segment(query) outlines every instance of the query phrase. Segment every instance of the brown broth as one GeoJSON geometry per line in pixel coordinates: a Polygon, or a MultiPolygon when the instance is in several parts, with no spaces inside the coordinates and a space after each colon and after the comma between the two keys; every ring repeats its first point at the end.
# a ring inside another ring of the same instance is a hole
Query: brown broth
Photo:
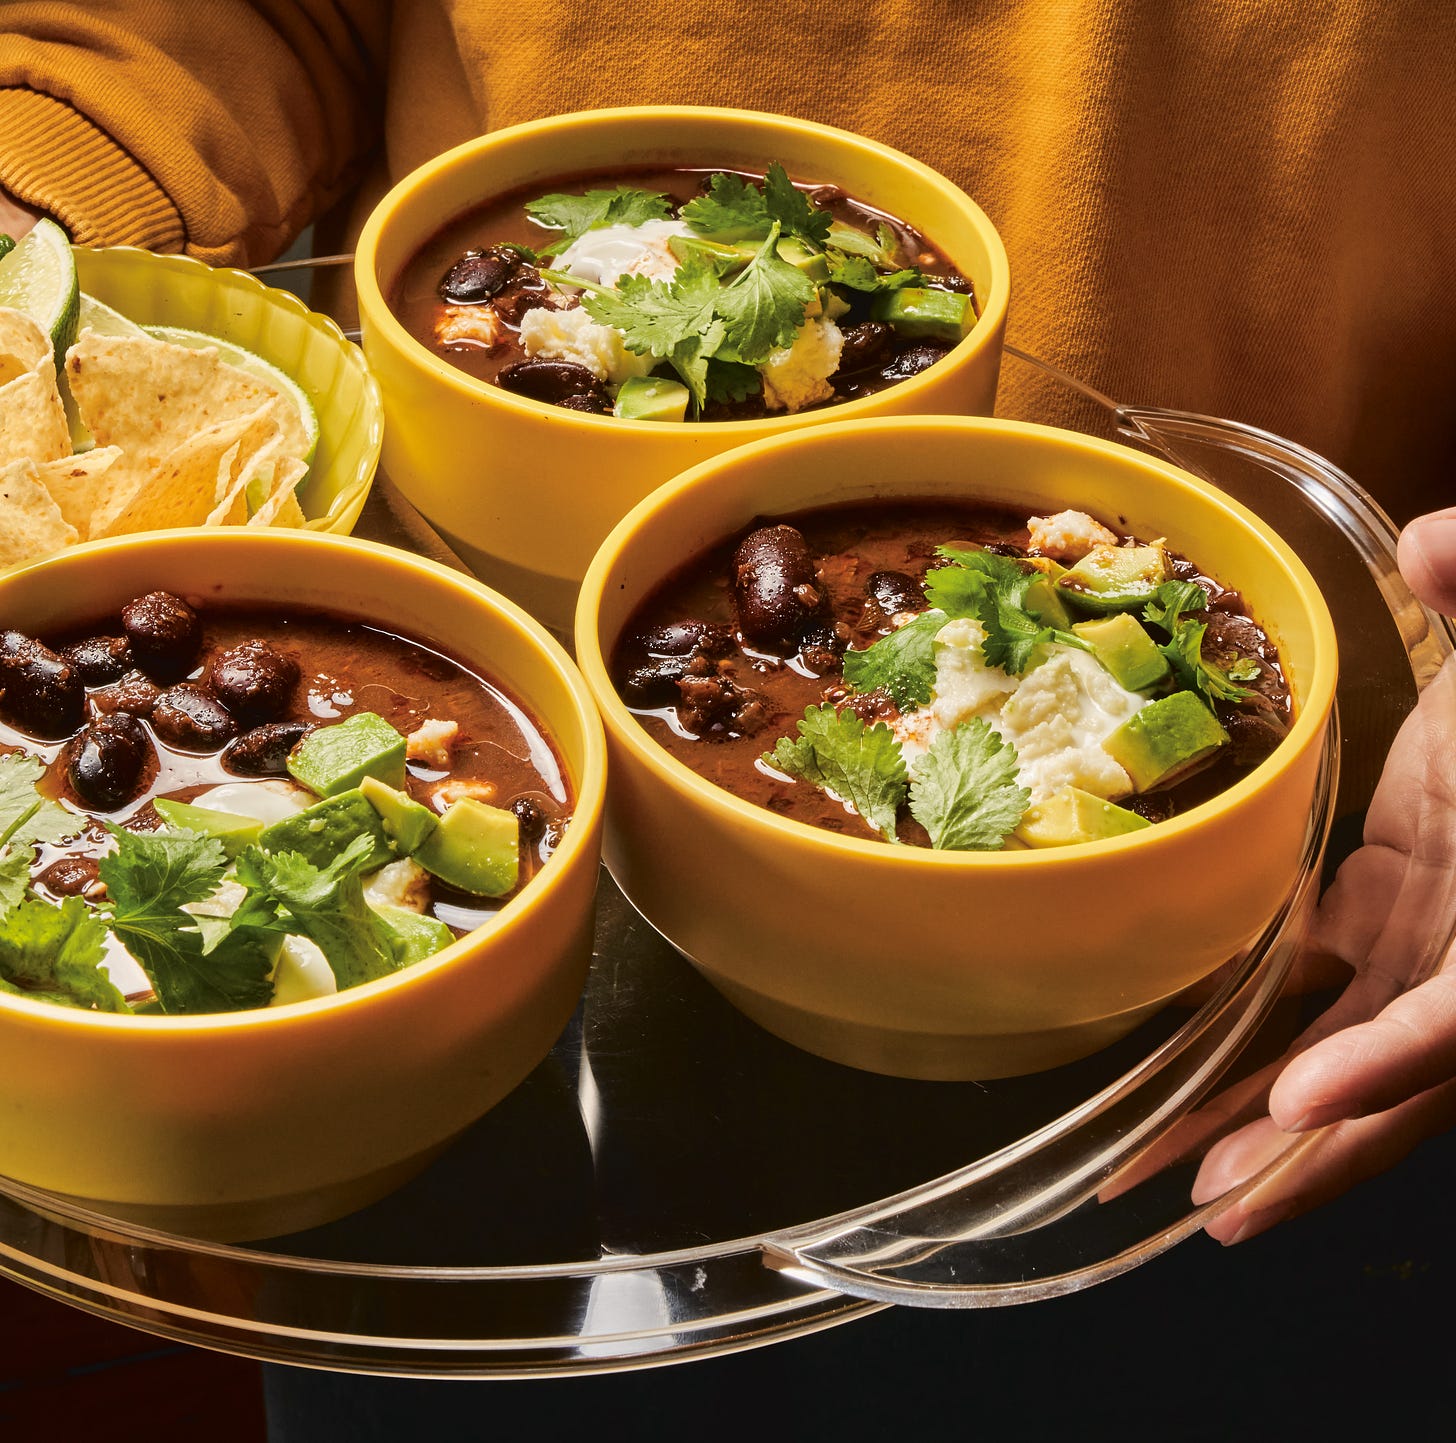
{"type": "MultiPolygon", "coordinates": [[[[881,502],[833,507],[771,519],[797,528],[808,542],[833,618],[842,625],[849,649],[862,650],[893,628],[882,612],[866,601],[866,580],[878,571],[907,572],[918,584],[935,562],[938,545],[1009,548],[1025,554],[1029,540],[1025,516],[1002,507],[979,504],[881,502]]],[[[718,667],[764,701],[763,723],[745,734],[731,729],[698,734],[686,727],[678,704],[630,706],[651,735],[682,763],[746,801],[803,822],[853,836],[876,836],[862,819],[818,789],[800,781],[789,785],[757,764],[779,736],[796,736],[795,724],[807,707],[844,700],[847,690],[836,670],[818,672],[802,651],[779,658],[745,646],[735,630],[735,645],[718,667]]],[[[731,578],[733,553],[750,528],[679,566],[642,602],[623,629],[610,666],[619,691],[637,659],[634,641],[653,629],[688,619],[737,628],[731,578]]],[[[1258,683],[1260,706],[1287,727],[1292,701],[1271,640],[1248,617],[1240,597],[1181,558],[1173,558],[1176,578],[1197,581],[1210,596],[1206,616],[1235,618],[1242,644],[1266,660],[1258,683]]],[[[1212,764],[1164,789],[1120,801],[1156,821],[1189,809],[1225,789],[1261,759],[1260,738],[1246,738],[1240,746],[1225,747],[1212,764]]],[[[1215,709],[1231,731],[1259,707],[1218,703],[1215,709]]],[[[924,845],[927,835],[902,809],[899,840],[924,845]]]]}
{"type": "MultiPolygon", "coordinates": [[[[406,736],[428,718],[457,721],[461,730],[447,771],[408,761],[406,790],[427,806],[434,787],[443,781],[490,784],[492,805],[507,807],[521,798],[534,802],[546,823],[536,844],[520,848],[520,890],[547,859],[568,823],[574,801],[564,767],[550,739],[519,702],[495,682],[432,647],[372,626],[321,613],[299,612],[282,615],[266,611],[210,607],[200,612],[204,635],[197,664],[188,671],[189,680],[203,677],[208,656],[252,638],[263,638],[298,662],[301,674],[291,705],[280,719],[332,724],[358,712],[375,712],[406,736]]],[[[162,823],[151,802],[160,797],[187,803],[212,786],[249,781],[223,768],[220,752],[197,753],[168,746],[143,720],[157,755],[158,767],[140,796],[105,814],[85,807],[71,790],[66,774],[68,740],[40,742],[0,719],[0,752],[25,750],[48,764],[41,790],[86,812],[92,819],[83,835],[72,843],[37,847],[36,877],[64,856],[100,854],[108,840],[100,819],[138,831],[152,830],[162,823]]],[[[509,899],[485,899],[456,891],[432,879],[432,912],[459,935],[481,924],[509,899]]],[[[43,638],[54,649],[87,636],[121,634],[115,617],[69,635],[43,638]]],[[[58,900],[42,883],[36,890],[58,900]]]]}
{"type": "MultiPolygon", "coordinates": [[[[500,341],[492,346],[470,343],[443,345],[434,329],[444,306],[437,290],[443,276],[466,251],[504,244],[538,248],[549,244],[559,233],[535,222],[523,209],[528,202],[555,192],[579,193],[621,185],[667,195],[675,209],[701,193],[708,177],[719,172],[696,168],[631,169],[569,176],[519,189],[493,199],[452,220],[418,249],[398,275],[388,298],[391,309],[412,336],[465,373],[494,384],[503,369],[525,358],[517,324],[505,324],[500,341]]],[[[838,220],[874,235],[878,226],[887,225],[898,239],[898,261],[905,266],[919,266],[929,279],[941,278],[952,288],[970,292],[970,283],[932,242],[905,222],[855,201],[838,188],[795,179],[795,183],[809,192],[815,204],[838,220]]],[[[839,394],[824,406],[894,384],[874,373],[847,374],[834,380],[839,394]]],[[[765,414],[761,402],[754,398],[737,404],[710,403],[702,418],[711,420],[751,419],[765,414]]],[[[907,354],[919,344],[897,336],[884,360],[907,354]]],[[[762,174],[734,171],[750,181],[762,183],[762,174]]]]}

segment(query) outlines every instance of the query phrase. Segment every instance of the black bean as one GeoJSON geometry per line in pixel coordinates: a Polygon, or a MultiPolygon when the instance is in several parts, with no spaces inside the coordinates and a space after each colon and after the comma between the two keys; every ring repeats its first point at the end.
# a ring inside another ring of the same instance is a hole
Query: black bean
{"type": "Polygon", "coordinates": [[[880,369],[880,375],[887,381],[893,382],[909,378],[920,373],[947,355],[946,348],[930,344],[920,344],[908,348],[896,356],[880,369]]]}
{"type": "Polygon", "coordinates": [[[134,599],[123,608],[121,615],[122,624],[139,664],[151,674],[168,678],[182,675],[189,669],[199,647],[201,631],[197,615],[181,598],[163,591],[155,591],[134,599]]]}
{"type": "Polygon", "coordinates": [[[824,601],[811,555],[801,533],[786,524],[758,528],[743,539],[734,555],[731,578],[739,632],[747,643],[758,648],[790,654],[796,650],[806,622],[820,610],[824,601]]]}
{"type": "Polygon", "coordinates": [[[78,732],[70,745],[67,775],[71,787],[83,804],[101,811],[113,811],[137,795],[149,764],[155,762],[155,753],[143,725],[129,713],[118,712],[92,720],[78,732]]]}
{"type": "Polygon", "coordinates": [[[922,586],[906,573],[893,570],[880,570],[870,575],[866,582],[866,594],[887,618],[906,612],[918,613],[926,609],[926,599],[922,586]]]}
{"type": "Polygon", "coordinates": [[[522,260],[519,254],[505,247],[493,247],[485,251],[471,250],[464,253],[449,269],[439,283],[438,293],[443,300],[459,303],[475,303],[490,299],[507,285],[522,260]]]}
{"type": "Polygon", "coordinates": [[[73,732],[83,719],[84,685],[75,668],[39,641],[15,630],[6,630],[0,634],[0,712],[21,729],[42,737],[59,738],[73,732]]]}
{"type": "Polygon", "coordinates": [[[230,743],[223,753],[221,760],[225,769],[235,774],[252,777],[271,776],[287,776],[287,756],[301,739],[315,729],[313,723],[300,721],[271,722],[252,729],[230,743]]]}
{"type": "Polygon", "coordinates": [[[533,266],[522,264],[508,286],[494,300],[495,313],[509,325],[519,326],[523,317],[528,311],[539,308],[557,309],[552,291],[533,266]]]}
{"type": "Polygon", "coordinates": [[[93,636],[63,648],[60,654],[77,672],[86,686],[99,686],[118,681],[133,665],[130,642],[126,637],[93,636]]]}
{"type": "Polygon", "coordinates": [[[250,726],[274,719],[286,710],[300,675],[300,669],[294,658],[277,650],[263,639],[251,639],[218,653],[210,661],[207,680],[213,695],[226,706],[243,726],[250,726]]]}
{"type": "Polygon", "coordinates": [[[677,698],[677,682],[696,667],[706,673],[707,666],[697,666],[701,659],[715,660],[729,655],[734,648],[732,632],[728,627],[694,618],[662,625],[629,640],[621,649],[624,671],[622,697],[632,706],[658,706],[674,703],[677,698]]]}
{"type": "Polygon", "coordinates": [[[574,410],[581,413],[602,415],[611,414],[613,408],[606,397],[596,394],[586,394],[584,395],[569,395],[558,403],[561,408],[574,410]]]}
{"type": "Polygon", "coordinates": [[[804,629],[800,639],[799,656],[804,665],[813,673],[820,676],[838,671],[842,664],[842,657],[849,640],[849,628],[826,617],[812,618],[804,629]]]}
{"type": "Polygon", "coordinates": [[[158,697],[152,711],[151,723],[159,738],[169,745],[183,750],[205,752],[218,750],[237,733],[237,725],[227,709],[210,693],[194,683],[183,682],[166,689],[158,697]]]}
{"type": "Polygon", "coordinates": [[[55,896],[83,895],[95,887],[98,881],[98,862],[94,857],[78,854],[69,854],[59,858],[36,875],[36,883],[55,896]]]}
{"type": "Polygon", "coordinates": [[[523,796],[511,801],[510,810],[518,819],[520,839],[528,843],[537,840],[544,832],[547,819],[546,814],[539,802],[529,797],[523,796]]]}
{"type": "Polygon", "coordinates": [[[606,397],[600,382],[590,369],[571,362],[535,359],[521,361],[504,368],[499,374],[498,381],[503,388],[534,400],[561,406],[570,396],[606,397]]]}
{"type": "Polygon", "coordinates": [[[879,364],[895,334],[893,327],[887,323],[878,321],[864,321],[845,330],[839,365],[839,372],[851,372],[879,364]]]}
{"type": "Polygon", "coordinates": [[[141,671],[131,671],[111,685],[97,689],[90,694],[89,703],[96,711],[104,713],[118,711],[127,712],[140,717],[149,717],[162,690],[141,671]]]}

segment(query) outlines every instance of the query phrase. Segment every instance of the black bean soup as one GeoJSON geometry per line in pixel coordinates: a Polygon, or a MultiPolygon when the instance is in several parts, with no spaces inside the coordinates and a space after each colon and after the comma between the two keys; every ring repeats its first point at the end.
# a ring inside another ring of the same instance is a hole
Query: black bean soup
{"type": "MultiPolygon", "coordinates": [[[[684,764],[745,800],[801,821],[853,835],[866,835],[864,824],[833,794],[784,776],[765,756],[812,706],[852,712],[866,723],[898,724],[905,711],[886,690],[858,688],[845,683],[845,656],[869,648],[927,612],[926,578],[949,563],[938,549],[949,545],[1040,565],[1025,516],[995,506],[882,502],[821,509],[757,524],[676,568],[631,617],[609,663],[620,695],[656,739],[684,764]]],[[[1210,704],[1228,739],[1205,763],[1174,781],[1121,799],[1120,805],[1153,822],[1178,814],[1219,792],[1265,757],[1287,731],[1292,702],[1276,648],[1241,600],[1187,558],[1167,553],[1167,579],[1194,583],[1203,658],[1246,679],[1239,698],[1210,704]]],[[[898,840],[925,843],[925,833],[908,814],[901,814],[898,840]]],[[[1152,644],[1164,639],[1158,626],[1144,626],[1152,644]]],[[[1137,545],[1135,537],[1118,535],[1118,547],[1137,545]]]]}
{"type": "MultiPolygon", "coordinates": [[[[613,387],[569,359],[531,358],[522,347],[521,320],[533,308],[572,309],[581,297],[554,287],[542,274],[552,259],[534,254],[553,234],[531,219],[524,207],[546,191],[585,192],[625,186],[667,196],[673,215],[708,188],[716,171],[685,169],[645,169],[567,177],[501,196],[450,222],[408,261],[394,285],[390,307],[415,338],[470,375],[535,399],[579,411],[611,413],[613,387]]],[[[884,310],[884,297],[845,285],[825,284],[820,296],[834,305],[844,342],[830,395],[811,404],[826,405],[875,392],[921,372],[945,356],[961,337],[919,317],[884,310]]],[[[880,237],[887,246],[878,264],[882,275],[897,268],[916,268],[915,286],[960,297],[974,319],[973,286],[932,242],[908,224],[860,203],[837,186],[794,181],[815,207],[864,237],[880,237]]],[[[758,418],[768,413],[761,391],[737,397],[711,397],[689,418],[717,421],[758,418]]],[[[763,175],[727,172],[761,184],[763,175]]],[[[838,231],[828,239],[831,246],[845,234],[838,231]]]]}

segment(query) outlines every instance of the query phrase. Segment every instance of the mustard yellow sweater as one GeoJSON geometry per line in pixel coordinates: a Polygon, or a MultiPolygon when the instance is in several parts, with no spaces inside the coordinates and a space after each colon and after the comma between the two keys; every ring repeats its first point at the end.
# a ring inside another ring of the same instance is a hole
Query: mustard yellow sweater
{"type": "MultiPolygon", "coordinates": [[[[1015,277],[1009,338],[1120,398],[1233,416],[1293,437],[1342,463],[1400,518],[1456,500],[1456,99],[1456,6],[1414,0],[851,0],[726,6],[721,0],[655,0],[649,7],[541,0],[515,7],[477,0],[209,0],[110,0],[106,5],[9,0],[0,11],[0,186],[56,215],[79,240],[184,249],[213,261],[256,263],[275,255],[310,218],[349,193],[381,158],[389,179],[478,132],[557,111],[631,103],[718,103],[792,113],[857,130],[932,163],[975,196],[1003,232],[1015,277]]],[[[1072,423],[1078,414],[1024,365],[1007,364],[1002,413],[1072,423]]]]}

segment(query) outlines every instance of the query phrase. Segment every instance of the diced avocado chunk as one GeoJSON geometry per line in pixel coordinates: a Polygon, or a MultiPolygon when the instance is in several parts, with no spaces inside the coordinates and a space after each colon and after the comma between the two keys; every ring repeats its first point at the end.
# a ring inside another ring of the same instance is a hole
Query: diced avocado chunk
{"type": "Polygon", "coordinates": [[[961,339],[969,322],[975,320],[966,294],[933,288],[908,286],[877,292],[871,301],[870,314],[873,319],[889,323],[901,334],[913,339],[954,343],[961,339]]]}
{"type": "Polygon", "coordinates": [[[519,873],[519,822],[514,813],[468,798],[462,798],[452,803],[440,818],[436,827],[414,854],[414,859],[444,883],[473,894],[493,897],[506,895],[516,887],[519,873]]]}
{"type": "Polygon", "coordinates": [[[631,377],[623,382],[618,392],[614,407],[614,416],[623,419],[662,421],[685,421],[690,394],[686,386],[667,377],[631,377]]]}
{"type": "Polygon", "coordinates": [[[812,250],[796,238],[788,237],[779,240],[776,249],[779,258],[803,272],[815,284],[825,284],[829,278],[828,258],[821,252],[812,250]]]}
{"type": "Polygon", "coordinates": [[[1119,684],[1129,690],[1139,691],[1152,687],[1166,677],[1169,671],[1167,659],[1149,634],[1131,613],[1122,612],[1102,619],[1075,623],[1071,630],[1088,643],[1096,657],[1119,684]]]}
{"type": "Polygon", "coordinates": [[[1105,839],[1148,827],[1151,823],[1140,815],[1071,785],[1060,788],[1047,800],[1028,809],[1014,835],[1028,846],[1036,848],[1066,845],[1105,839]]]}
{"type": "Polygon", "coordinates": [[[1127,771],[1137,792],[1143,792],[1170,780],[1229,742],[1228,734],[1207,705],[1194,692],[1180,691],[1148,703],[1108,736],[1101,745],[1127,771]]]}
{"type": "Polygon", "coordinates": [[[258,840],[264,826],[258,819],[158,797],[152,802],[155,810],[167,826],[185,829],[217,838],[222,844],[226,855],[231,858],[258,840]]]}
{"type": "Polygon", "coordinates": [[[1125,547],[1099,543],[1069,569],[1056,581],[1059,594],[1083,611],[1100,615],[1139,608],[1147,602],[1156,588],[1167,578],[1167,561],[1162,547],[1155,545],[1125,547]]]}
{"type": "Polygon", "coordinates": [[[1061,630],[1071,629],[1073,624],[1070,616],[1057,593],[1052,579],[1045,575],[1038,575],[1027,588],[1024,599],[1024,608],[1044,625],[1061,630]]]}
{"type": "Polygon", "coordinates": [[[371,776],[367,776],[361,781],[359,789],[379,814],[385,831],[402,855],[411,855],[435,828],[438,820],[436,814],[401,790],[391,787],[371,776]]]}
{"type": "Polygon", "coordinates": [[[386,931],[387,939],[398,966],[404,967],[425,959],[449,945],[455,940],[455,935],[447,925],[436,918],[389,904],[383,904],[372,907],[386,931]]]}
{"type": "Polygon", "coordinates": [[[694,256],[708,260],[718,265],[720,269],[745,265],[756,253],[754,248],[692,236],[673,235],[668,238],[668,248],[678,261],[685,261],[694,256]]]}
{"type": "Polygon", "coordinates": [[[398,789],[404,787],[406,738],[385,720],[373,712],[359,712],[336,724],[321,726],[304,738],[286,760],[290,774],[302,785],[324,798],[357,788],[366,775],[398,789]]]}
{"type": "Polygon", "coordinates": [[[360,789],[356,788],[324,799],[297,813],[265,828],[258,837],[258,845],[270,852],[292,851],[300,853],[316,867],[327,867],[357,836],[368,836],[372,844],[371,852],[360,870],[369,870],[394,860],[398,854],[390,842],[379,813],[360,789]]]}

